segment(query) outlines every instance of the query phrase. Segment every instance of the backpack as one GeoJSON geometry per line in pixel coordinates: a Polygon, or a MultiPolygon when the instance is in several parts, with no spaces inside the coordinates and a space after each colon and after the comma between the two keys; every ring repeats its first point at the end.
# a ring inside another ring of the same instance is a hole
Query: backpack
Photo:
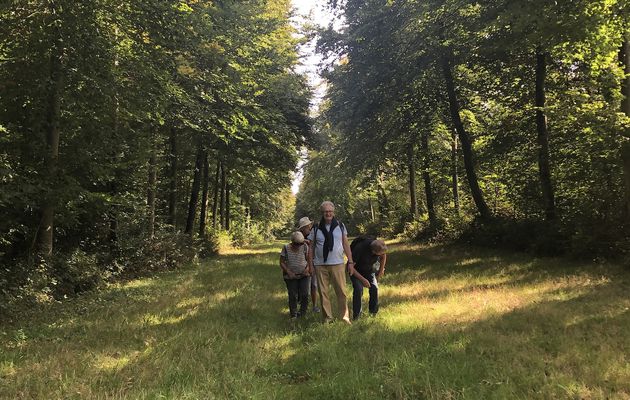
{"type": "Polygon", "coordinates": [[[359,235],[355,239],[354,238],[350,244],[350,248],[352,252],[353,252],[355,248],[358,244],[369,240],[370,242],[377,239],[375,236],[369,235],[359,235]]]}
{"type": "MultiPolygon", "coordinates": [[[[353,239],[350,245],[350,248],[352,253],[355,260],[356,261],[354,250],[358,244],[368,241],[371,242],[377,239],[375,236],[369,235],[360,235],[353,239]]],[[[371,272],[377,272],[380,268],[380,261],[378,260],[372,265],[371,266],[371,272]]]]}

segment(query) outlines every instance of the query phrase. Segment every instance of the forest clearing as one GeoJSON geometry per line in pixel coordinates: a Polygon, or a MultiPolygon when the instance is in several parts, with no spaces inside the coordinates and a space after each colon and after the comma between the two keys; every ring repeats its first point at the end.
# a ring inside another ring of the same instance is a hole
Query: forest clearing
{"type": "Polygon", "coordinates": [[[630,399],[630,298],[630,272],[614,265],[579,264],[552,258],[540,259],[473,248],[391,244],[390,263],[381,285],[382,310],[376,317],[362,319],[348,326],[342,323],[322,324],[319,313],[294,322],[287,318],[286,294],[278,265],[279,242],[230,252],[196,266],[122,284],[60,304],[54,304],[9,329],[3,328],[0,340],[0,397],[10,399],[47,398],[172,398],[176,399],[223,398],[281,399],[299,396],[305,399],[383,398],[388,399],[546,399],[551,398],[630,399]]]}

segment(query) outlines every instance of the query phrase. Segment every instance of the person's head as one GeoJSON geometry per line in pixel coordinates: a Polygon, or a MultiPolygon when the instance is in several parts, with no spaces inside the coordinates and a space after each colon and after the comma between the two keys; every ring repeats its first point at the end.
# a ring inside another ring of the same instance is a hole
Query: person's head
{"type": "Polygon", "coordinates": [[[334,205],[331,201],[325,201],[320,205],[320,210],[324,219],[324,220],[327,224],[331,222],[334,217],[335,206],[334,205]]]}
{"type": "Polygon", "coordinates": [[[374,255],[380,256],[384,255],[387,251],[387,247],[384,241],[380,240],[374,240],[370,245],[371,250],[374,255]]]}
{"type": "Polygon", "coordinates": [[[306,236],[310,233],[312,226],[313,222],[306,216],[301,218],[300,219],[298,223],[298,230],[303,233],[304,236],[306,236]]]}
{"type": "Polygon", "coordinates": [[[303,234],[300,231],[296,231],[292,233],[290,238],[291,242],[292,245],[298,247],[304,244],[304,238],[303,234]]]}

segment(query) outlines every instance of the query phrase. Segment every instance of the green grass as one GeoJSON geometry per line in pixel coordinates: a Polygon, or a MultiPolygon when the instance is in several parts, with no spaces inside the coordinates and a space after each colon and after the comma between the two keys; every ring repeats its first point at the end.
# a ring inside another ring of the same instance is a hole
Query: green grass
{"type": "Polygon", "coordinates": [[[0,328],[0,398],[63,398],[290,399],[425,399],[630,399],[630,272],[612,265],[582,265],[558,259],[533,259],[528,256],[454,247],[427,247],[398,244],[391,247],[386,277],[381,282],[381,311],[376,318],[366,318],[348,326],[341,323],[322,325],[315,314],[295,324],[288,321],[285,288],[277,265],[278,243],[234,252],[193,267],[119,285],[27,315],[13,326],[0,328]]]}

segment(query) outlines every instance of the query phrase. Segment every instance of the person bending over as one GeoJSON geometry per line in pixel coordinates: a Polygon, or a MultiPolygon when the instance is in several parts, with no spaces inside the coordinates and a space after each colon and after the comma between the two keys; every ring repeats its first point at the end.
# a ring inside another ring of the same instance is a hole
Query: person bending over
{"type": "Polygon", "coordinates": [[[350,271],[350,277],[353,288],[353,319],[358,319],[362,311],[362,297],[364,287],[368,288],[369,294],[368,308],[371,315],[376,315],[379,309],[378,294],[378,281],[384,274],[385,266],[387,258],[386,254],[387,247],[384,241],[373,238],[365,237],[357,237],[351,245],[352,251],[352,257],[355,262],[354,271],[350,271]]]}

